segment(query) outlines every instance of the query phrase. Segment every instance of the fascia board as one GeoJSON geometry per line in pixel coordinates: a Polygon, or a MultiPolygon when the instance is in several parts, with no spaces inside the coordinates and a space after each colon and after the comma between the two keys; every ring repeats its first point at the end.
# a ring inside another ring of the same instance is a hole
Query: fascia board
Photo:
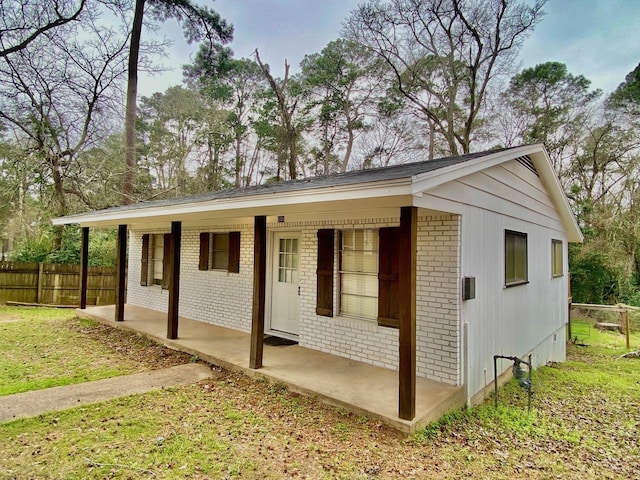
{"type": "Polygon", "coordinates": [[[543,148],[541,144],[532,144],[491,154],[467,161],[463,163],[449,166],[437,170],[416,175],[412,179],[411,194],[417,195],[444,184],[502,163],[515,158],[540,152],[543,148]]]}
{"type": "Polygon", "coordinates": [[[244,197],[220,199],[210,201],[132,209],[123,211],[97,212],[54,218],[52,221],[53,225],[80,224],[87,226],[105,226],[123,224],[133,220],[152,219],[160,217],[183,217],[190,214],[197,213],[236,210],[258,210],[273,206],[283,207],[304,204],[406,195],[410,192],[411,180],[410,176],[398,179],[381,181],[370,183],[343,185],[287,192],[275,192],[244,197]]]}

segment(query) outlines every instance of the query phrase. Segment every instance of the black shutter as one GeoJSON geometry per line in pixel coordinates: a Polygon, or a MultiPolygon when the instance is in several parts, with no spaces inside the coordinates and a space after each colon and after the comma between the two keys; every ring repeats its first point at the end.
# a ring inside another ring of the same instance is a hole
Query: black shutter
{"type": "Polygon", "coordinates": [[[148,272],[149,252],[150,234],[143,234],[142,237],[141,265],[140,280],[140,286],[148,286],[148,272]]]}
{"type": "Polygon", "coordinates": [[[228,253],[228,272],[233,273],[239,273],[240,263],[240,232],[229,232],[228,253]]]}
{"type": "Polygon", "coordinates": [[[378,294],[378,324],[382,326],[393,327],[397,328],[399,324],[399,251],[398,247],[399,235],[399,227],[391,227],[379,229],[379,262],[378,285],[379,289],[378,294]]]}
{"type": "Polygon", "coordinates": [[[200,232],[200,243],[199,266],[198,266],[199,270],[209,270],[209,261],[210,239],[210,234],[207,232],[200,232]]]}
{"type": "Polygon", "coordinates": [[[334,229],[321,229],[317,231],[318,244],[317,255],[317,298],[316,315],[329,316],[333,316],[333,291],[334,257],[334,229]]]}

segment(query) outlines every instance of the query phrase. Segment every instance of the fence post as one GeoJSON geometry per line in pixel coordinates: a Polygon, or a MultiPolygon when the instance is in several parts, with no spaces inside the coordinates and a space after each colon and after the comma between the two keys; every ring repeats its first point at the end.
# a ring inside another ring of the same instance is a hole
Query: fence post
{"type": "Polygon", "coordinates": [[[630,351],[630,318],[629,311],[627,308],[625,311],[625,322],[626,342],[626,349],[630,351]]]}
{"type": "Polygon", "coordinates": [[[89,227],[82,227],[80,260],[79,279],[79,309],[86,309],[87,303],[87,294],[88,272],[88,259],[89,237],[89,227]]]}
{"type": "Polygon", "coordinates": [[[36,290],[37,288],[36,299],[36,303],[41,303],[42,296],[43,292],[44,267],[44,264],[40,262],[38,265],[38,274],[37,285],[36,290]]]}

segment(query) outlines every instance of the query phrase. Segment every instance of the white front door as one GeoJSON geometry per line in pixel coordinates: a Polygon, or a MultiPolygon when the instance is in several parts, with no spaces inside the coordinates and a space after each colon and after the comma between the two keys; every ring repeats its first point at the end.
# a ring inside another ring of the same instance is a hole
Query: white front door
{"type": "Polygon", "coordinates": [[[299,249],[300,240],[298,233],[286,232],[275,232],[274,237],[272,259],[271,312],[269,330],[274,334],[285,334],[282,336],[297,336],[299,332],[299,249]]]}

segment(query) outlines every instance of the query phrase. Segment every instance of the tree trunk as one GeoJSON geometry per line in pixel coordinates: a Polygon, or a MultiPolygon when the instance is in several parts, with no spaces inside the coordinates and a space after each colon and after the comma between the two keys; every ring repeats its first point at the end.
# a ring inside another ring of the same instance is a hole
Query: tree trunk
{"type": "Polygon", "coordinates": [[[287,134],[287,138],[289,149],[288,168],[289,166],[289,176],[291,180],[295,180],[297,177],[297,160],[298,156],[297,149],[297,133],[289,112],[286,112],[287,121],[286,122],[287,134]]]}
{"type": "Polygon", "coordinates": [[[240,189],[241,185],[241,173],[243,164],[241,155],[241,139],[239,135],[236,135],[235,150],[235,187],[240,189]]]}
{"type": "MultiPolygon", "coordinates": [[[[289,173],[289,179],[294,180],[297,178],[297,161],[298,151],[297,147],[298,133],[294,123],[293,116],[297,103],[295,102],[290,106],[287,105],[286,94],[285,92],[287,83],[289,79],[289,65],[285,59],[285,74],[280,86],[270,73],[268,66],[263,64],[261,60],[257,48],[255,52],[257,63],[265,76],[276,98],[278,104],[281,122],[281,126],[284,131],[282,137],[284,144],[280,148],[286,151],[282,154],[288,158],[284,159],[289,173]]],[[[280,179],[280,166],[279,166],[278,179],[280,179]]]]}
{"type": "MultiPolygon", "coordinates": [[[[56,216],[65,216],[68,212],[68,208],[64,192],[63,177],[60,172],[60,167],[59,162],[56,158],[52,163],[52,177],[54,185],[54,201],[57,205],[56,211],[56,216]]],[[[54,251],[60,249],[62,242],[63,226],[55,226],[53,229],[53,247],[54,251]]]]}
{"type": "Polygon", "coordinates": [[[136,0],[135,10],[131,35],[129,54],[125,120],[125,138],[126,142],[125,161],[125,170],[123,182],[121,204],[126,205],[133,203],[133,196],[135,180],[136,166],[136,107],[138,74],[137,72],[145,2],[147,0],[136,0]]]}
{"type": "Polygon", "coordinates": [[[342,160],[342,165],[340,165],[340,172],[346,172],[349,165],[349,161],[351,158],[351,152],[353,149],[353,142],[355,137],[353,133],[353,128],[351,127],[351,123],[350,121],[347,130],[348,137],[347,142],[347,148],[345,152],[344,151],[344,156],[342,160]]]}

